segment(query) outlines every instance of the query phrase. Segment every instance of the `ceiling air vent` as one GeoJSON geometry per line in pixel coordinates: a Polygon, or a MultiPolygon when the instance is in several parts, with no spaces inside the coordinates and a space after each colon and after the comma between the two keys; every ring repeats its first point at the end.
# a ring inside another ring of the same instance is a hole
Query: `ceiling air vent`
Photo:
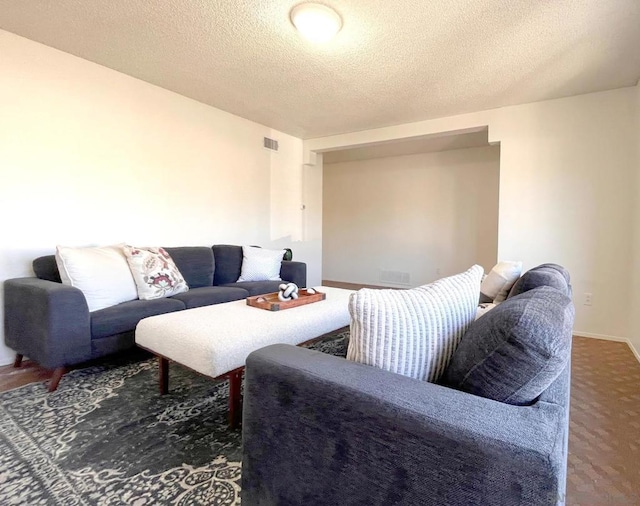
{"type": "Polygon", "coordinates": [[[270,138],[264,137],[264,148],[274,151],[278,151],[278,141],[270,138]]]}

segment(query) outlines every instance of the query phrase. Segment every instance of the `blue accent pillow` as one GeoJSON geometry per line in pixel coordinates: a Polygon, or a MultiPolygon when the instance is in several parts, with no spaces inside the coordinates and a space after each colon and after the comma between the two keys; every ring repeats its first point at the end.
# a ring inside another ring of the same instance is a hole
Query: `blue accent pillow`
{"type": "Polygon", "coordinates": [[[570,359],[573,322],[575,310],[570,297],[553,287],[541,286],[506,300],[471,324],[461,341],[441,380],[442,384],[476,395],[515,405],[527,405],[533,403],[563,371],[570,359]]]}

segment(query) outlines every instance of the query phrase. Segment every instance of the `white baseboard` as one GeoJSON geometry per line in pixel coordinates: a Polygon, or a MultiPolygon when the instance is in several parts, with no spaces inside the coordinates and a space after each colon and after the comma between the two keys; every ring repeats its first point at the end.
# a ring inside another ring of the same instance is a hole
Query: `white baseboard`
{"type": "Polygon", "coordinates": [[[612,341],[621,342],[629,342],[629,339],[623,337],[615,336],[585,332],[574,330],[573,335],[581,337],[586,337],[612,341]]]}
{"type": "Polygon", "coordinates": [[[622,337],[591,333],[578,331],[574,331],[573,334],[575,336],[591,338],[613,341],[619,342],[623,342],[627,344],[637,360],[640,362],[640,353],[635,347],[633,343],[627,338],[622,337]]]}

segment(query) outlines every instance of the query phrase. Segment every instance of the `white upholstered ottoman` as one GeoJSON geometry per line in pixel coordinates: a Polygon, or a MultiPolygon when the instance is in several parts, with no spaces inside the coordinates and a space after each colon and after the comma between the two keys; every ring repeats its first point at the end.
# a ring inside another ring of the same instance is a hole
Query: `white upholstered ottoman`
{"type": "Polygon", "coordinates": [[[174,361],[212,378],[229,378],[229,422],[234,427],[238,425],[241,411],[240,385],[246,358],[251,352],[268,345],[279,343],[299,345],[349,324],[348,300],[352,291],[328,287],[316,287],[320,291],[326,293],[326,300],[280,311],[271,311],[249,306],[243,300],[192,309],[145,318],[138,323],[135,333],[135,340],[137,345],[158,355],[160,371],[160,391],[164,394],[168,389],[168,360],[174,361]]]}

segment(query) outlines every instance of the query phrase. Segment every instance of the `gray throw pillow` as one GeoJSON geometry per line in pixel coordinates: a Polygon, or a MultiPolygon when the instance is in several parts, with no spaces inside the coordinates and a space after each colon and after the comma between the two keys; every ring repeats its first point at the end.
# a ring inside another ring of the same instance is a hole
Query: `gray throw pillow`
{"type": "Polygon", "coordinates": [[[442,377],[442,384],[476,395],[515,405],[530,405],[563,371],[570,358],[572,331],[575,310],[570,297],[555,288],[543,286],[510,298],[471,324],[461,341],[442,377]]]}

